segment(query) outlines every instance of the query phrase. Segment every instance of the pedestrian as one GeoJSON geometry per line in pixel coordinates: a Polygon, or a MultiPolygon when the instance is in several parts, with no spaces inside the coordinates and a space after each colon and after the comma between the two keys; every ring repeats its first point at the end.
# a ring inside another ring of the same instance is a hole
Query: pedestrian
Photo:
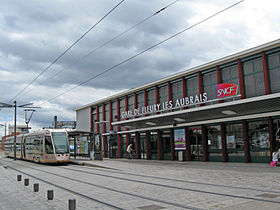
{"type": "Polygon", "coordinates": [[[270,165],[272,166],[270,167],[274,167],[278,166],[279,152],[279,151],[274,150],[274,152],[272,154],[272,160],[270,165]]]}
{"type": "Polygon", "coordinates": [[[132,157],[132,153],[133,149],[132,148],[132,144],[129,144],[126,151],[127,151],[129,159],[133,158],[132,157]]]}

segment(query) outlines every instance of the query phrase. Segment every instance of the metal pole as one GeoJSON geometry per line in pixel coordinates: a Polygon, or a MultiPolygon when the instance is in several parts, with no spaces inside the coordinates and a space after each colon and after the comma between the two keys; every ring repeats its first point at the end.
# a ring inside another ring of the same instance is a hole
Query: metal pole
{"type": "Polygon", "coordinates": [[[14,106],[15,108],[14,113],[15,111],[14,116],[14,160],[16,160],[16,118],[17,108],[16,101],[14,101],[14,106]]]}

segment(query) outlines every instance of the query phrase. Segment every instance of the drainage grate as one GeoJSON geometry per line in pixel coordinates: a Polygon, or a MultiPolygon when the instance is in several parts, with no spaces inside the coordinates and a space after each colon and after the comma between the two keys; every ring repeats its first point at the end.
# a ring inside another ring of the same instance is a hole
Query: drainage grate
{"type": "Polygon", "coordinates": [[[138,207],[139,209],[148,210],[153,210],[164,209],[166,208],[158,205],[147,205],[149,206],[138,207]]]}
{"type": "Polygon", "coordinates": [[[255,195],[259,197],[270,198],[275,198],[280,196],[280,195],[274,194],[273,194],[263,193],[265,194],[255,195]]]}

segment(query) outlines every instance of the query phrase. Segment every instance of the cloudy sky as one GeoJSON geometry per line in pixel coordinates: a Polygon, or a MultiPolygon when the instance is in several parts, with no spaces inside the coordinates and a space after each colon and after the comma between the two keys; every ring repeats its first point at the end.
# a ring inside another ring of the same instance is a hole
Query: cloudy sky
{"type": "MultiPolygon", "coordinates": [[[[35,112],[29,126],[35,129],[51,125],[54,115],[58,116],[58,120],[75,120],[75,114],[73,109],[128,89],[140,86],[187,69],[280,38],[280,0],[247,0],[225,12],[187,31],[101,76],[57,98],[53,98],[74,87],[78,84],[90,78],[161,41],[223,9],[239,1],[237,0],[181,0],[161,12],[122,36],[90,54],[89,53],[116,36],[174,1],[174,0],[126,0],[121,4],[50,68],[20,94],[16,98],[18,104],[32,103],[43,108],[35,112]]],[[[122,0],[50,0],[46,1],[28,0],[0,0],[0,102],[12,103],[16,95],[21,91],[56,58],[108,12],[122,0]]],[[[13,118],[13,110],[4,109],[0,110],[0,124],[6,122],[12,124],[13,118]]],[[[22,108],[18,112],[19,124],[24,124],[24,112],[22,108]]],[[[0,128],[0,136],[4,130],[0,128]]]]}

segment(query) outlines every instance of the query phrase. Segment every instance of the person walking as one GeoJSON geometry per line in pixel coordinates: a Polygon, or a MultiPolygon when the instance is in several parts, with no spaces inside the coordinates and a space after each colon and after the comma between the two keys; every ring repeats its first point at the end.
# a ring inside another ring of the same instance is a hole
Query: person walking
{"type": "Polygon", "coordinates": [[[272,153],[272,157],[271,166],[274,167],[278,166],[279,153],[280,152],[276,150],[272,153]]]}
{"type": "Polygon", "coordinates": [[[126,151],[127,151],[129,159],[133,158],[132,157],[132,153],[133,149],[132,148],[132,144],[129,144],[126,151]]]}

